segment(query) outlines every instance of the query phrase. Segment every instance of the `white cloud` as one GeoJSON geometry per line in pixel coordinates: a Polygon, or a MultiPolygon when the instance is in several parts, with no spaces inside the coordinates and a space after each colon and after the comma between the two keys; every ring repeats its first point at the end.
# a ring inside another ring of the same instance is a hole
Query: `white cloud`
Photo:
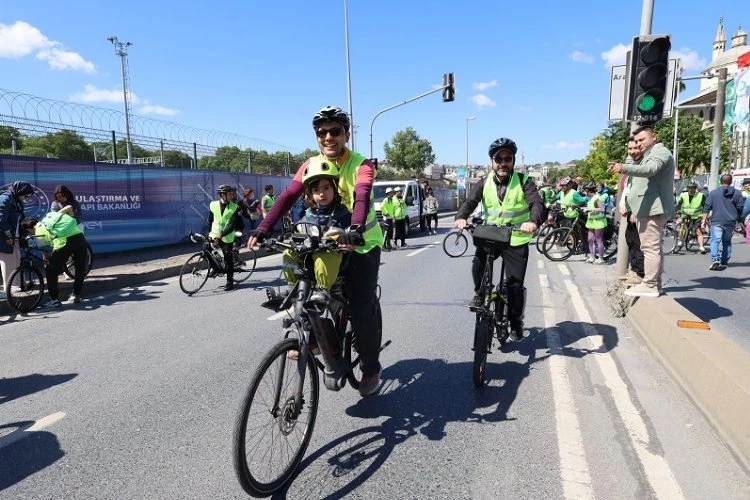
{"type": "Polygon", "coordinates": [[[138,109],[138,113],[143,114],[152,114],[166,116],[173,116],[179,113],[174,109],[163,107],[163,106],[147,104],[138,109]]]}
{"type": "Polygon", "coordinates": [[[563,150],[572,149],[578,149],[584,147],[584,143],[568,143],[564,141],[559,141],[552,145],[544,145],[543,148],[548,149],[559,149],[563,150]]]}
{"type": "Polygon", "coordinates": [[[570,54],[570,58],[575,62],[586,63],[584,64],[589,64],[594,62],[594,58],[592,55],[585,53],[581,51],[575,51],[570,54]]]}
{"type": "Polygon", "coordinates": [[[618,65],[624,65],[626,61],[626,56],[627,52],[632,48],[623,44],[618,44],[613,47],[607,51],[601,53],[601,57],[605,62],[605,67],[610,67],[618,65]]]}
{"type": "Polygon", "coordinates": [[[475,103],[480,109],[486,107],[492,107],[496,106],[496,103],[486,96],[482,94],[478,94],[471,97],[471,101],[475,103]]]}
{"type": "Polygon", "coordinates": [[[38,59],[46,62],[51,70],[66,70],[83,71],[90,74],[96,73],[95,64],[86,60],[78,53],[65,49],[62,43],[49,39],[35,27],[23,21],[17,21],[11,26],[0,24],[0,57],[11,58],[21,58],[35,52],[38,59]]]}
{"type": "Polygon", "coordinates": [[[690,71],[703,71],[707,66],[706,60],[700,58],[696,51],[685,47],[683,47],[678,50],[672,50],[670,53],[670,59],[680,59],[680,68],[690,71]]]}
{"type": "Polygon", "coordinates": [[[520,105],[519,108],[522,112],[531,112],[532,110],[533,109],[529,106],[520,105]]]}
{"type": "MultiPolygon", "coordinates": [[[[75,102],[88,103],[105,102],[118,103],[123,101],[123,91],[120,89],[106,90],[108,89],[100,89],[93,85],[88,84],[84,86],[84,91],[70,96],[70,100],[75,102]]],[[[138,104],[142,101],[140,98],[132,92],[130,92],[131,103],[138,104]]]]}
{"type": "Polygon", "coordinates": [[[497,86],[497,81],[495,80],[491,80],[493,81],[485,82],[476,82],[472,84],[474,89],[475,89],[481,92],[489,88],[491,88],[497,86]]]}

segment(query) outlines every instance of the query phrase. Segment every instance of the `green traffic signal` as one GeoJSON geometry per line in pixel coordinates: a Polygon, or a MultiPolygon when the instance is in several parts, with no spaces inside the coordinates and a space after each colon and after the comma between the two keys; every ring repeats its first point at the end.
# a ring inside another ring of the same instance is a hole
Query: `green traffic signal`
{"type": "Polygon", "coordinates": [[[648,112],[654,109],[656,104],[656,100],[653,95],[647,94],[640,96],[637,106],[638,109],[643,112],[648,112]]]}

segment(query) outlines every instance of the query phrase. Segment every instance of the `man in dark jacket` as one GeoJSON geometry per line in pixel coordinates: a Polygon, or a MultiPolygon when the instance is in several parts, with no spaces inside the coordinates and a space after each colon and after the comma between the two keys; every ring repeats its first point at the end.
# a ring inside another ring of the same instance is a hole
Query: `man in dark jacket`
{"type": "Polygon", "coordinates": [[[731,255],[731,240],[735,225],[743,209],[744,199],[741,193],[732,186],[732,175],[724,174],[721,178],[719,187],[710,192],[704,203],[702,221],[702,228],[706,230],[709,213],[711,214],[710,235],[710,246],[712,262],[709,270],[722,270],[727,266],[731,255]],[[719,247],[721,243],[721,253],[719,247]]]}
{"type": "Polygon", "coordinates": [[[23,203],[33,195],[33,187],[27,181],[14,181],[9,188],[0,193],[0,269],[3,281],[3,289],[7,291],[9,284],[8,279],[10,275],[20,262],[18,248],[15,242],[19,235],[20,222],[24,217],[23,203]]]}

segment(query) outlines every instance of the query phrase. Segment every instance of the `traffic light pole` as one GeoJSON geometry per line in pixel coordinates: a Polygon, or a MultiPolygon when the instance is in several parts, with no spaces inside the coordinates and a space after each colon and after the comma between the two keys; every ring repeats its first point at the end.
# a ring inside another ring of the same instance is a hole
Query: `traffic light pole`
{"type": "Polygon", "coordinates": [[[437,92],[440,92],[449,86],[445,85],[432,90],[397,104],[384,109],[375,114],[371,122],[370,129],[370,158],[373,158],[373,129],[374,123],[377,117],[386,112],[419,99],[437,92]]]}

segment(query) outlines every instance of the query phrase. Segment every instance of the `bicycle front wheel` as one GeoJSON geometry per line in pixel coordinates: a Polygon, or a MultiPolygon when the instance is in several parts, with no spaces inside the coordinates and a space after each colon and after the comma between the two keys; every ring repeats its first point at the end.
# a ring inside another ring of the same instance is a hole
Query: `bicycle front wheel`
{"type": "Polygon", "coordinates": [[[562,227],[554,230],[547,235],[544,240],[542,246],[543,254],[551,261],[562,261],[568,259],[574,252],[578,243],[572,228],[566,227],[562,227]]]}
{"type": "MultiPolygon", "coordinates": [[[[84,269],[84,277],[88,276],[89,273],[92,267],[93,259],[93,252],[91,248],[90,244],[87,243],[85,262],[84,269]]],[[[67,259],[65,266],[63,270],[66,275],[71,279],[75,279],[75,270],[74,259],[72,255],[67,259]]]]}
{"type": "Polygon", "coordinates": [[[235,282],[241,283],[249,279],[255,269],[257,257],[255,250],[251,250],[242,256],[237,250],[234,255],[234,269],[233,278],[235,282]]]}
{"type": "Polygon", "coordinates": [[[463,231],[452,231],[445,236],[442,244],[444,252],[451,257],[460,257],[468,250],[468,239],[463,233],[463,231]]]}
{"type": "Polygon", "coordinates": [[[200,252],[193,254],[183,266],[180,273],[179,282],[181,290],[186,294],[191,295],[199,291],[207,281],[210,269],[210,264],[207,257],[200,252]]]}
{"type": "Polygon", "coordinates": [[[277,344],[265,357],[253,376],[236,420],[233,435],[233,461],[238,480],[245,491],[254,497],[267,497],[278,491],[290,480],[303,457],[311,438],[316,418],[319,398],[319,378],[313,355],[308,356],[306,367],[297,366],[303,361],[286,359],[288,351],[299,351],[299,340],[288,338],[277,344]],[[295,402],[298,395],[302,398],[302,408],[297,408],[295,402]],[[301,385],[303,394],[297,394],[301,385]]]}
{"type": "Polygon", "coordinates": [[[14,270],[11,274],[8,281],[8,287],[6,291],[6,298],[10,307],[16,311],[23,314],[27,313],[38,307],[42,299],[44,292],[44,281],[42,273],[34,266],[27,264],[14,270]]]}
{"type": "Polygon", "coordinates": [[[474,386],[478,388],[483,386],[485,382],[485,377],[487,357],[491,347],[493,328],[493,315],[485,311],[481,311],[476,314],[475,326],[474,343],[473,381],[474,386]]]}

